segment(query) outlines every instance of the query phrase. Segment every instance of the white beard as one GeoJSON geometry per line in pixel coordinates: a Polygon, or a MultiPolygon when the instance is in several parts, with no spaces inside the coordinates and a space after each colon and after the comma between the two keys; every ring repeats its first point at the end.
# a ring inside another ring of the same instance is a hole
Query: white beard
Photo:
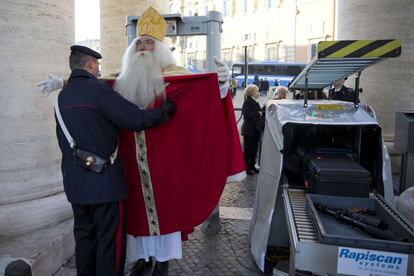
{"type": "Polygon", "coordinates": [[[160,64],[155,60],[153,52],[145,51],[136,52],[128,59],[127,64],[123,64],[124,71],[117,78],[114,85],[114,89],[127,99],[142,108],[146,108],[152,105],[156,97],[164,93],[164,82],[160,64]]]}

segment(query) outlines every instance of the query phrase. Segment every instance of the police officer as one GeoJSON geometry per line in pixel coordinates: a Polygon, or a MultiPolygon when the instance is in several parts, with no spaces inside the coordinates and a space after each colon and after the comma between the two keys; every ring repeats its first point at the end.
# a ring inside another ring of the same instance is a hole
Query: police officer
{"type": "Polygon", "coordinates": [[[345,101],[354,102],[355,96],[355,91],[351,88],[345,86],[344,83],[346,79],[345,77],[345,79],[341,79],[336,81],[333,83],[333,87],[329,90],[329,99],[345,101]]]}
{"type": "Polygon", "coordinates": [[[73,45],[71,49],[71,54],[69,60],[72,72],[67,84],[61,92],[58,98],[58,105],[64,125],[75,142],[77,146],[71,147],[63,131],[62,123],[57,119],[57,136],[62,155],[62,169],[64,189],[68,200],[72,205],[74,217],[74,233],[76,245],[75,255],[76,257],[77,275],[123,275],[125,260],[125,212],[123,200],[127,194],[127,190],[120,158],[117,158],[117,140],[119,128],[126,128],[131,130],[138,131],[161,124],[170,118],[175,113],[175,104],[167,99],[159,109],[142,110],[121,96],[115,91],[98,80],[100,54],[85,46],[73,45]],[[100,167],[96,160],[100,160],[104,165],[100,167]]]}

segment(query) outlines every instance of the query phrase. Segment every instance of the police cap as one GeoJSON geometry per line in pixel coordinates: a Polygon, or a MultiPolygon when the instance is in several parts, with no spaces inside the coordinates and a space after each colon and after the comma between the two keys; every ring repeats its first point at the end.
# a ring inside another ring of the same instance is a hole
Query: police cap
{"type": "Polygon", "coordinates": [[[70,47],[70,48],[72,52],[80,52],[87,55],[97,59],[101,59],[102,58],[101,54],[85,46],[78,45],[74,45],[70,47]]]}

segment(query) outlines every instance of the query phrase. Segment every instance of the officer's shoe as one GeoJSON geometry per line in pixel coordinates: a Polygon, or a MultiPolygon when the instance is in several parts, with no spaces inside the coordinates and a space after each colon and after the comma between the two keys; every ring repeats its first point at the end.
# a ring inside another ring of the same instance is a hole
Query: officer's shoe
{"type": "Polygon", "coordinates": [[[149,262],[145,262],[145,260],[143,259],[138,259],[140,260],[136,261],[132,269],[131,270],[129,275],[132,276],[140,276],[144,274],[144,270],[152,266],[152,264],[151,259],[149,262]]]}
{"type": "Polygon", "coordinates": [[[168,268],[169,266],[168,261],[163,262],[159,262],[157,261],[155,265],[154,272],[153,270],[152,276],[167,276],[168,274],[168,268]]]}

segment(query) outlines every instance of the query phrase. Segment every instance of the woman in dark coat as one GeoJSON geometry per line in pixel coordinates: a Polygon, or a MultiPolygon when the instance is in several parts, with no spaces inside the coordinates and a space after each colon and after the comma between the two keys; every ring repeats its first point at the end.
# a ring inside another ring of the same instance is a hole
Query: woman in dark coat
{"type": "Polygon", "coordinates": [[[255,167],[259,138],[264,126],[264,120],[263,113],[261,109],[259,104],[256,99],[259,97],[259,88],[255,85],[249,85],[245,90],[245,94],[246,98],[244,104],[243,102],[242,111],[244,121],[241,128],[241,133],[244,139],[243,146],[244,158],[246,166],[246,173],[249,175],[260,172],[255,167]]]}

